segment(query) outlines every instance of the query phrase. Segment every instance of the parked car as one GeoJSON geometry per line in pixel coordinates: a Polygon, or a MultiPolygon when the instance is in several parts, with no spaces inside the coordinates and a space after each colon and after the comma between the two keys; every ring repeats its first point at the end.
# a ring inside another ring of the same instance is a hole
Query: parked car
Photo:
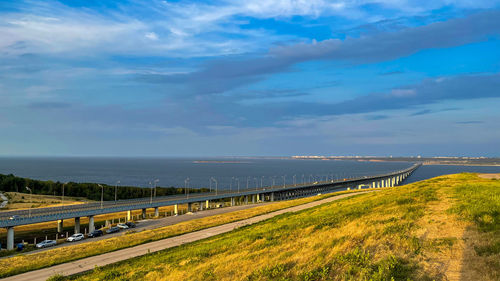
{"type": "Polygon", "coordinates": [[[70,242],[77,241],[81,240],[85,238],[83,234],[79,233],[75,233],[77,234],[74,234],[66,239],[66,241],[70,242]]]}
{"type": "Polygon", "coordinates": [[[126,222],[125,224],[130,228],[134,228],[137,226],[132,222],[126,222]]]}
{"type": "Polygon", "coordinates": [[[9,220],[14,220],[19,219],[22,217],[18,215],[14,215],[10,217],[9,216],[9,220]]]}
{"type": "Polygon", "coordinates": [[[121,229],[127,229],[130,227],[126,224],[124,223],[121,223],[117,224],[117,227],[121,229]]]}
{"type": "Polygon", "coordinates": [[[120,230],[120,228],[116,226],[112,227],[110,227],[107,231],[106,229],[106,233],[110,234],[111,233],[119,232],[120,230]]]}
{"type": "Polygon", "coordinates": [[[100,230],[95,230],[91,232],[88,235],[89,238],[93,238],[96,237],[104,235],[102,234],[104,233],[100,230]]]}
{"type": "Polygon", "coordinates": [[[37,244],[36,245],[37,248],[43,248],[53,246],[54,246],[58,243],[54,240],[45,240],[37,244]]]}

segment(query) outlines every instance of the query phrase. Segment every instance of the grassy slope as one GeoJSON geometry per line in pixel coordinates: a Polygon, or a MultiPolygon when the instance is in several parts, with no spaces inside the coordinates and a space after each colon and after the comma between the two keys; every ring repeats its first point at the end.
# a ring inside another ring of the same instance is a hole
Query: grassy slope
{"type": "MultiPolygon", "coordinates": [[[[22,209],[34,208],[48,207],[61,206],[61,196],[43,195],[39,195],[35,194],[30,197],[30,195],[25,193],[9,192],[5,192],[6,197],[10,200],[6,207],[0,210],[4,211],[8,211],[22,209]]],[[[84,198],[72,197],[65,197],[65,205],[81,204],[87,202],[92,202],[84,198]]]]}
{"type": "Polygon", "coordinates": [[[79,244],[49,250],[37,253],[16,256],[0,260],[0,278],[66,262],[117,250],[190,232],[248,218],[286,208],[349,192],[339,192],[328,194],[287,201],[279,202],[263,206],[257,206],[254,208],[227,213],[204,218],[197,219],[165,227],[129,234],[119,236],[94,242],[79,244]]]}
{"type": "Polygon", "coordinates": [[[405,186],[342,200],[297,213],[282,215],[261,223],[243,228],[223,235],[97,269],[85,275],[74,277],[79,280],[393,280],[500,280],[500,180],[480,179],[471,173],[441,177],[405,186]]]}

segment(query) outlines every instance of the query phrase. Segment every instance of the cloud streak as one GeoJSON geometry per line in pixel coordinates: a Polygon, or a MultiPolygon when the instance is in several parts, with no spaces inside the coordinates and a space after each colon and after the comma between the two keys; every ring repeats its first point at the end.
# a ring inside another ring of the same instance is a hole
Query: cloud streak
{"type": "MultiPolygon", "coordinates": [[[[344,40],[332,39],[309,44],[303,43],[272,48],[265,56],[247,58],[243,57],[210,61],[204,64],[200,70],[189,73],[170,75],[141,75],[140,80],[157,83],[174,84],[185,84],[188,89],[187,94],[199,95],[221,93],[241,86],[259,81],[274,73],[288,71],[296,64],[309,61],[320,60],[332,60],[358,64],[373,63],[392,60],[413,54],[421,50],[459,46],[469,43],[485,40],[490,36],[500,36],[500,10],[476,13],[467,17],[429,24],[425,26],[409,28],[393,32],[389,32],[358,38],[348,38],[344,40]]],[[[405,90],[401,89],[399,93],[403,95],[405,90]]]]}

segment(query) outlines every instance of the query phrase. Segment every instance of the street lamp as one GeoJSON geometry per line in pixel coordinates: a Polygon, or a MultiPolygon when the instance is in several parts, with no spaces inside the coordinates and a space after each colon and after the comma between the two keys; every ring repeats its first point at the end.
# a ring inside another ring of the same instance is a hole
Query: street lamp
{"type": "Polygon", "coordinates": [[[29,216],[31,219],[31,214],[32,198],[32,189],[31,189],[27,186],[26,185],[26,189],[30,191],[30,205],[29,212],[29,216]]]}
{"type": "Polygon", "coordinates": [[[117,181],[115,185],[115,205],[117,202],[117,185],[120,184],[120,181],[117,181]]]}
{"type": "Polygon", "coordinates": [[[156,190],[157,184],[159,181],[159,179],[156,179],[154,182],[154,196],[156,199],[156,190]]]}
{"type": "Polygon", "coordinates": [[[304,184],[304,174],[302,174],[302,184],[304,184]]]}
{"type": "Polygon", "coordinates": [[[215,183],[216,187],[215,191],[215,195],[219,194],[218,193],[218,184],[217,180],[213,177],[211,178],[215,183]]]}
{"type": "Polygon", "coordinates": [[[259,187],[263,188],[263,180],[264,176],[261,176],[261,186],[259,187]]]}
{"type": "Polygon", "coordinates": [[[248,189],[249,187],[249,178],[251,177],[247,176],[246,188],[248,189]]]}
{"type": "Polygon", "coordinates": [[[283,188],[285,188],[286,182],[286,175],[284,175],[283,177],[282,175],[283,181],[283,188]]]}
{"type": "Polygon", "coordinates": [[[272,184],[274,188],[275,185],[275,180],[276,176],[273,176],[272,179],[273,179],[273,183],[272,184]]]}
{"type": "Polygon", "coordinates": [[[103,209],[103,186],[100,184],[97,185],[100,187],[101,187],[101,201],[100,208],[103,209]]]}
{"type": "Polygon", "coordinates": [[[258,190],[258,180],[255,176],[254,178],[255,184],[255,189],[258,190]]]}
{"type": "Polygon", "coordinates": [[[295,187],[296,185],[296,176],[294,173],[293,178],[293,183],[295,187]]]}
{"type": "Polygon", "coordinates": [[[234,177],[232,177],[230,183],[230,194],[232,191],[232,183],[234,179],[234,177]]]}
{"type": "Polygon", "coordinates": [[[189,198],[189,179],[190,181],[189,177],[187,178],[186,178],[184,182],[185,182],[185,186],[186,198],[189,198]]]}
{"type": "Polygon", "coordinates": [[[240,191],[240,183],[239,178],[236,178],[236,179],[238,183],[238,194],[240,191]]]}

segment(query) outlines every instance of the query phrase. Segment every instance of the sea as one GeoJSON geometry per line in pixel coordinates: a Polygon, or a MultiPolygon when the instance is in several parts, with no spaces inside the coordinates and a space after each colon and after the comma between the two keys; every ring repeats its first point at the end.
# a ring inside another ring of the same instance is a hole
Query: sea
{"type": "MultiPolygon", "coordinates": [[[[186,187],[197,188],[214,186],[216,181],[219,189],[231,189],[266,186],[279,186],[297,183],[375,175],[405,169],[414,164],[413,162],[379,162],[344,160],[314,160],[283,158],[254,158],[250,157],[212,158],[121,158],[99,157],[0,157],[0,174],[13,174],[17,176],[41,180],[48,180],[64,182],[84,182],[101,183],[111,185],[149,187],[155,184],[164,187],[186,187]]],[[[500,166],[463,166],[441,165],[428,165],[419,167],[406,181],[408,183],[422,180],[441,175],[464,172],[500,173],[500,166]]]]}

